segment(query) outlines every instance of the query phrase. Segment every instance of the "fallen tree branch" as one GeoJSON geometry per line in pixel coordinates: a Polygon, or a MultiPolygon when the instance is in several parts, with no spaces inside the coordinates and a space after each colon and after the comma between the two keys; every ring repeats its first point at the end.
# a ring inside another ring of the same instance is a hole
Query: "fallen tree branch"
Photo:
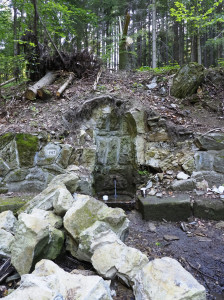
{"type": "Polygon", "coordinates": [[[0,84],[0,88],[1,87],[7,84],[16,80],[16,78],[13,78],[9,80],[0,84]]]}
{"type": "Polygon", "coordinates": [[[29,100],[33,100],[35,99],[37,94],[37,90],[38,90],[50,84],[55,80],[57,76],[57,72],[48,72],[45,76],[41,78],[38,82],[28,88],[25,93],[25,98],[29,100]]]}
{"type": "Polygon", "coordinates": [[[60,97],[65,90],[72,81],[74,78],[74,73],[70,73],[69,77],[68,78],[61,87],[57,90],[56,95],[58,97],[60,97]]]}

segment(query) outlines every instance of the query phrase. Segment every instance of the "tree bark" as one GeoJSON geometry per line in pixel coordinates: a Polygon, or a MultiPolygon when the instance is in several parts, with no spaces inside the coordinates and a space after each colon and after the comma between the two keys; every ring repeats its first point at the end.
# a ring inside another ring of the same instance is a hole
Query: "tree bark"
{"type": "Polygon", "coordinates": [[[45,76],[41,78],[38,82],[28,88],[25,93],[25,98],[29,100],[33,100],[35,99],[37,94],[37,90],[38,90],[50,84],[55,80],[57,76],[57,72],[48,72],[45,76]]]}
{"type": "Polygon", "coordinates": [[[152,5],[152,68],[156,68],[157,66],[156,48],[156,0],[153,0],[152,5]]]}
{"type": "Polygon", "coordinates": [[[125,20],[125,22],[123,30],[122,37],[120,42],[119,53],[119,68],[120,70],[124,69],[123,70],[127,68],[128,52],[127,54],[126,45],[126,38],[128,30],[128,28],[130,21],[130,16],[129,12],[127,12],[125,20]]]}
{"type": "Polygon", "coordinates": [[[56,93],[56,96],[59,97],[60,97],[65,90],[72,81],[74,78],[74,73],[70,73],[69,77],[65,82],[58,90],[56,93]]]}
{"type": "Polygon", "coordinates": [[[46,87],[42,87],[44,88],[41,88],[37,90],[37,94],[40,99],[45,100],[50,99],[52,96],[51,90],[50,92],[46,87]]]}
{"type": "Polygon", "coordinates": [[[202,64],[201,49],[201,44],[200,35],[200,31],[198,27],[197,38],[197,52],[198,60],[198,64],[202,64]]]}

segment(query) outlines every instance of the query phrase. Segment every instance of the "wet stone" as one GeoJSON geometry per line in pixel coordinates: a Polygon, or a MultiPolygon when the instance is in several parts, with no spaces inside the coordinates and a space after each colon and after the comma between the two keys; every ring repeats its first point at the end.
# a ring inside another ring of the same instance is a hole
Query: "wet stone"
{"type": "Polygon", "coordinates": [[[179,237],[178,237],[174,235],[164,235],[163,239],[164,237],[164,240],[168,241],[172,241],[179,240],[179,237]]]}
{"type": "Polygon", "coordinates": [[[161,220],[165,219],[168,221],[178,221],[185,220],[190,217],[192,213],[191,210],[190,196],[185,194],[178,194],[174,197],[167,197],[159,198],[155,196],[148,196],[144,198],[140,196],[138,197],[139,203],[139,209],[143,216],[144,220],[161,220]]]}

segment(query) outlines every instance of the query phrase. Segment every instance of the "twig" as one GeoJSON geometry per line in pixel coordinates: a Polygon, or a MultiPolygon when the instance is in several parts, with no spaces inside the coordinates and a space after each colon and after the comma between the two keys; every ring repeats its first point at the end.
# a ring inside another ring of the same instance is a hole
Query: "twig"
{"type": "Polygon", "coordinates": [[[223,131],[223,128],[215,128],[213,129],[212,129],[203,134],[202,136],[204,136],[209,133],[216,131],[223,131]]]}
{"type": "Polygon", "coordinates": [[[200,270],[194,266],[189,262],[185,260],[189,265],[190,267],[198,272],[202,275],[207,277],[215,281],[217,280],[211,276],[204,273],[200,270]]]}

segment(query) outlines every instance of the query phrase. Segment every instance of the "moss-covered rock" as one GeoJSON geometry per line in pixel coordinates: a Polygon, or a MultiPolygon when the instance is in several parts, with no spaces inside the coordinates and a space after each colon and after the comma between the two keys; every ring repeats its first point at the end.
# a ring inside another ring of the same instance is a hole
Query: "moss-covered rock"
{"type": "Polygon", "coordinates": [[[7,197],[4,196],[0,197],[0,213],[4,211],[10,210],[14,212],[15,213],[26,203],[31,199],[32,199],[33,195],[20,195],[22,196],[10,197],[11,198],[7,197]]]}
{"type": "Polygon", "coordinates": [[[3,135],[0,135],[0,150],[2,149],[8,144],[12,141],[15,135],[11,133],[7,133],[3,135]]]}
{"type": "Polygon", "coordinates": [[[35,155],[39,148],[38,137],[30,134],[20,133],[16,135],[16,139],[17,147],[19,158],[20,166],[23,167],[29,167],[34,165],[34,159],[35,155]]]}
{"type": "Polygon", "coordinates": [[[171,95],[178,98],[185,98],[186,96],[190,96],[194,94],[197,90],[204,80],[204,67],[194,62],[190,62],[190,63],[182,67],[174,77],[173,82],[173,84],[171,88],[171,95]]]}

